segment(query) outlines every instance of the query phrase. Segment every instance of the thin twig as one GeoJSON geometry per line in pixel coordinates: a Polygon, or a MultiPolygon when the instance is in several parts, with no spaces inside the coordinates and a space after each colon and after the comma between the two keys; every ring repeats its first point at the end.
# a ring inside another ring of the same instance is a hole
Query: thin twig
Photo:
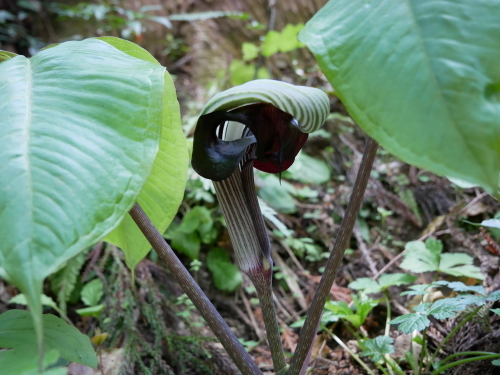
{"type": "Polygon", "coordinates": [[[378,273],[377,268],[374,261],[370,258],[370,253],[363,239],[358,225],[356,224],[355,224],[353,232],[354,235],[358,244],[358,248],[359,248],[363,256],[366,260],[371,271],[374,276],[378,273]]]}
{"type": "Polygon", "coordinates": [[[459,214],[465,212],[467,208],[473,205],[483,198],[489,194],[487,192],[483,192],[477,196],[473,199],[465,206],[458,212],[459,214]]]}
{"type": "Polygon", "coordinates": [[[348,244],[367,185],[378,145],[374,140],[368,139],[362,161],[359,169],[350,200],[333,249],[327,262],[324,273],[310,307],[303,329],[302,328],[296,351],[292,361],[288,375],[299,375],[302,371],[303,365],[309,355],[319,325],[325,302],[328,297],[338,269],[348,244]]]}
{"type": "Polygon", "coordinates": [[[245,375],[263,375],[253,360],[240,343],[235,335],[184,266],[142,209],[138,203],[135,203],[129,214],[162,260],[167,266],[176,280],[201,314],[240,371],[245,375]]]}
{"type": "Polygon", "coordinates": [[[373,276],[374,281],[375,280],[379,277],[386,271],[405,254],[406,250],[406,249],[396,256],[390,261],[373,276]]]}
{"type": "Polygon", "coordinates": [[[468,322],[478,313],[482,306],[478,306],[478,307],[468,314],[466,318],[461,321],[442,341],[438,347],[436,349],[430,359],[426,367],[426,371],[429,371],[432,364],[437,355],[439,355],[440,351],[451,338],[457,332],[468,322]]]}
{"type": "Polygon", "coordinates": [[[251,324],[253,327],[255,332],[259,339],[260,340],[262,340],[265,335],[264,334],[258,325],[255,319],[255,315],[254,315],[249,302],[243,291],[244,290],[240,290],[240,295],[243,302],[248,315],[250,318],[251,324]]]}
{"type": "Polygon", "coordinates": [[[329,332],[334,340],[350,355],[364,368],[367,373],[371,375],[375,375],[373,371],[361,360],[359,356],[349,349],[348,346],[343,343],[341,339],[331,332],[329,332]]]}

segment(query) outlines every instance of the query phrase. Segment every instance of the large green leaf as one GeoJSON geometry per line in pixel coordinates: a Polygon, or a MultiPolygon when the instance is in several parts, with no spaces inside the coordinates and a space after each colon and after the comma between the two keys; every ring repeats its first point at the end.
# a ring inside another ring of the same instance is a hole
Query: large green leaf
{"type": "Polygon", "coordinates": [[[134,58],[99,40],[90,39],[79,42],[67,42],[43,51],[29,59],[22,56],[13,57],[0,63],[0,197],[0,276],[17,286],[24,293],[31,308],[41,347],[42,329],[40,296],[44,278],[56,270],[61,264],[100,239],[115,227],[133,205],[149,173],[158,148],[161,119],[164,69],[157,65],[134,58]]]}
{"type": "Polygon", "coordinates": [[[43,369],[50,368],[40,374],[39,369],[38,357],[35,350],[31,347],[21,347],[14,349],[0,351],[0,367],[3,375],[67,375],[67,369],[58,367],[59,368],[52,368],[53,364],[57,362],[59,355],[58,350],[53,350],[44,353],[43,364],[43,369]]]}
{"type": "MultiPolygon", "coordinates": [[[[43,314],[43,321],[44,325],[43,330],[45,345],[49,350],[53,349],[58,351],[61,357],[71,362],[75,362],[95,368],[97,367],[97,358],[89,338],[74,327],[68,324],[62,319],[50,314],[43,314]]],[[[30,348],[31,352],[36,352],[36,340],[33,322],[28,311],[27,310],[10,310],[0,315],[0,348],[30,348]]]]}
{"type": "Polygon", "coordinates": [[[363,129],[389,151],[405,161],[437,173],[477,183],[493,194],[498,194],[500,163],[500,25],[500,2],[495,0],[455,0],[451,1],[419,0],[370,1],[360,0],[332,0],[309,21],[299,36],[315,55],[321,68],[352,116],[363,129]]]}
{"type": "MultiPolygon", "coordinates": [[[[163,234],[175,216],[184,194],[184,189],[187,178],[188,156],[185,138],[182,131],[179,105],[177,100],[175,88],[170,76],[166,71],[163,104],[163,115],[160,148],[153,165],[151,173],[138,198],[139,203],[158,230],[163,234]]],[[[151,246],[130,216],[126,216],[117,228],[107,236],[106,240],[119,246],[125,253],[127,265],[132,269],[150,252],[151,246]]],[[[147,51],[131,42],[116,38],[105,37],[100,38],[126,53],[137,58],[159,64],[147,51]]]]}
{"type": "Polygon", "coordinates": [[[210,99],[203,109],[200,115],[211,113],[217,111],[226,111],[234,109],[241,106],[256,103],[268,103],[293,116],[298,122],[301,131],[309,133],[314,131],[323,125],[329,113],[330,106],[328,96],[320,90],[309,87],[292,85],[287,83],[273,80],[259,79],[232,88],[219,93],[210,99]]]}

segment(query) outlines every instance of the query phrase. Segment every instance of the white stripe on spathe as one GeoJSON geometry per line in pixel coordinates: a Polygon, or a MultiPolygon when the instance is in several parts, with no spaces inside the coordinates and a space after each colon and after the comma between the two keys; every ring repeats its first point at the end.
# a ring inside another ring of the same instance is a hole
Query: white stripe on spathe
{"type": "Polygon", "coordinates": [[[300,130],[306,133],[312,132],[320,128],[324,123],[330,111],[330,106],[328,96],[322,91],[313,87],[298,86],[283,82],[274,80],[263,80],[251,81],[239,86],[237,86],[217,94],[209,100],[203,109],[201,115],[221,110],[228,111],[246,105],[258,103],[268,103],[291,115],[298,121],[300,130]]]}

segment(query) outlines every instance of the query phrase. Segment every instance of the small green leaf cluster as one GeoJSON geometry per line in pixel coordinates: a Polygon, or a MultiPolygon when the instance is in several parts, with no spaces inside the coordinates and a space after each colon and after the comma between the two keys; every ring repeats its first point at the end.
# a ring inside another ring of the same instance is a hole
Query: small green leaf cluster
{"type": "Polygon", "coordinates": [[[258,196],[273,208],[279,212],[288,214],[297,212],[297,206],[294,198],[305,199],[315,202],[318,196],[318,192],[308,187],[297,188],[286,180],[290,180],[297,181],[309,184],[323,184],[330,180],[331,174],[329,167],[324,161],[310,156],[301,151],[297,156],[293,165],[286,171],[282,173],[281,179],[275,175],[262,173],[257,173],[258,196]]]}
{"type": "Polygon", "coordinates": [[[378,362],[382,360],[384,355],[394,353],[394,339],[390,337],[386,336],[378,336],[377,338],[364,340],[362,343],[362,349],[361,355],[365,356],[369,356],[374,362],[378,362]]]}
{"type": "Polygon", "coordinates": [[[404,254],[404,260],[399,267],[416,273],[425,272],[436,271],[459,277],[463,276],[475,278],[481,280],[484,278],[478,267],[473,265],[473,259],[470,255],[462,253],[442,253],[443,247],[442,242],[433,238],[429,238],[425,242],[419,241],[408,242],[406,246],[406,251],[404,254]]]}
{"type": "Polygon", "coordinates": [[[377,281],[370,278],[359,278],[352,282],[348,286],[349,288],[361,291],[367,294],[381,292],[387,290],[388,287],[393,286],[397,286],[411,283],[415,281],[416,277],[405,273],[401,273],[387,274],[383,273],[377,281]]]}
{"type": "Polygon", "coordinates": [[[242,60],[234,59],[229,68],[231,75],[231,83],[234,85],[240,85],[255,78],[260,79],[264,79],[269,78],[269,72],[264,68],[260,67],[256,73],[256,65],[250,62],[256,59],[260,54],[265,57],[270,57],[277,53],[281,52],[286,53],[305,46],[297,39],[297,35],[304,26],[303,24],[288,24],[280,31],[271,30],[265,34],[260,45],[246,42],[242,44],[242,60]]]}
{"type": "MultiPolygon", "coordinates": [[[[359,328],[363,324],[371,310],[378,305],[378,301],[370,298],[365,294],[361,292],[357,294],[351,294],[351,298],[353,299],[353,305],[351,308],[345,301],[329,301],[325,304],[325,308],[321,320],[321,326],[326,326],[341,319],[343,319],[351,323],[355,328],[359,328]]],[[[301,318],[289,326],[295,328],[302,327],[305,321],[305,318],[301,318]]]]}
{"type": "Polygon", "coordinates": [[[489,302],[494,302],[500,300],[500,290],[494,291],[488,295],[483,286],[468,286],[461,282],[438,281],[431,284],[418,285],[411,287],[412,291],[403,292],[402,295],[420,295],[429,293],[428,288],[446,286],[456,292],[460,293],[457,297],[441,299],[433,303],[422,303],[414,308],[415,313],[407,314],[398,317],[392,320],[390,324],[399,324],[398,329],[405,333],[409,333],[415,331],[421,331],[429,326],[431,321],[426,317],[431,316],[441,320],[454,317],[457,312],[463,311],[470,305],[482,306],[489,302]],[[470,294],[465,292],[471,292],[477,294],[470,294]]]}
{"type": "Polygon", "coordinates": [[[329,253],[323,251],[321,247],[315,244],[313,239],[309,238],[299,238],[287,237],[284,241],[294,252],[298,257],[303,258],[310,262],[317,262],[325,259],[328,257],[329,253]]]}
{"type": "Polygon", "coordinates": [[[82,302],[89,307],[75,310],[80,316],[91,316],[98,317],[101,313],[105,306],[104,304],[99,304],[100,301],[103,295],[103,284],[100,279],[96,278],[84,285],[82,289],[80,294],[82,302]]]}
{"type": "Polygon", "coordinates": [[[212,245],[217,238],[218,230],[213,217],[213,211],[204,206],[195,206],[183,216],[180,226],[173,223],[168,229],[164,237],[172,241],[172,247],[186,255],[192,259],[198,259],[202,244],[212,245]]]}
{"type": "Polygon", "coordinates": [[[220,248],[213,248],[208,252],[206,261],[207,267],[211,273],[215,286],[219,289],[223,291],[231,292],[237,289],[241,284],[243,279],[242,275],[237,266],[232,263],[226,251],[220,248]]]}
{"type": "Polygon", "coordinates": [[[345,301],[328,301],[325,305],[325,310],[332,312],[335,317],[349,321],[355,328],[359,328],[363,324],[371,310],[378,305],[377,301],[370,298],[365,293],[358,293],[358,295],[352,294],[351,296],[354,303],[352,310],[345,301]]]}
{"type": "Polygon", "coordinates": [[[406,314],[398,317],[392,320],[390,324],[399,324],[397,328],[406,334],[416,331],[420,331],[428,327],[431,323],[427,316],[433,316],[437,319],[446,319],[454,317],[456,313],[465,309],[467,305],[461,298],[445,298],[432,303],[422,303],[414,308],[415,313],[406,314]]]}

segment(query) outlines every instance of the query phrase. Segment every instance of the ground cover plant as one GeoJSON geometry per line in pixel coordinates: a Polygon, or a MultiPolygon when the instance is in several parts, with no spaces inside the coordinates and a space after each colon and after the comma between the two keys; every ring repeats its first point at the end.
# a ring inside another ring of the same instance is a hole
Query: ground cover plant
{"type": "MultiPolygon", "coordinates": [[[[18,307],[0,314],[0,355],[6,373],[77,373],[86,366],[106,372],[111,363],[122,363],[114,370],[124,373],[185,373],[194,366],[196,372],[304,374],[322,360],[332,372],[364,373],[439,373],[469,369],[484,373],[498,365],[498,254],[499,205],[492,196],[498,197],[499,166],[498,111],[498,25],[493,21],[500,10],[494,1],[475,2],[463,0],[449,7],[431,1],[364,4],[332,0],[305,25],[292,47],[279,41],[303,28],[286,26],[280,33],[268,28],[262,45],[243,46],[244,61],[256,59],[253,76],[262,68],[262,60],[308,47],[345,107],[331,100],[321,89],[268,80],[254,80],[213,95],[195,116],[196,129],[190,142],[191,168],[184,134],[191,135],[192,126],[183,127],[172,78],[149,52],[126,40],[107,37],[50,45],[30,58],[2,51],[0,68],[3,90],[0,216],[0,273],[5,303],[18,307]],[[195,281],[205,285],[205,274],[224,293],[238,292],[246,311],[211,292],[216,308],[195,281]],[[254,332],[247,336],[236,335],[218,310],[226,302],[254,332]],[[189,333],[181,336],[166,326],[166,320],[187,323],[189,333]],[[206,329],[207,324],[231,359],[223,360],[206,329]],[[396,233],[403,228],[399,219],[414,226],[408,237],[396,233]],[[328,359],[323,357],[325,348],[335,344],[340,348],[328,359]],[[467,13],[485,22],[471,29],[467,13]],[[422,169],[408,166],[392,158],[385,150],[422,169]],[[267,365],[250,355],[259,348],[267,365]],[[362,149],[364,135],[347,114],[370,136],[362,149]],[[452,205],[450,195],[468,202],[452,205]],[[187,171],[190,178],[181,210],[187,171]],[[232,248],[238,272],[226,250],[232,248]],[[88,337],[73,326],[75,318],[83,329],[88,337]],[[373,277],[351,268],[356,264],[373,277]],[[50,308],[61,317],[42,313],[50,308]],[[186,295],[169,281],[173,277],[186,295]],[[425,188],[428,182],[442,194],[425,188]],[[165,239],[182,255],[180,260],[165,239]],[[367,249],[380,251],[379,259],[367,249]]],[[[191,18],[200,19],[229,15],[225,12],[191,18]]]]}

